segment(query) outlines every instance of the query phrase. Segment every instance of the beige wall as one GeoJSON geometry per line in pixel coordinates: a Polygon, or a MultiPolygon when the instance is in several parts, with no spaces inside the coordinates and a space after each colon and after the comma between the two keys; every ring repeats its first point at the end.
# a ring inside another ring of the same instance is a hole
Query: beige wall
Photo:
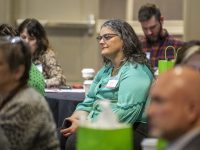
{"type": "Polygon", "coordinates": [[[11,0],[0,0],[0,23],[10,23],[11,21],[11,0]]]}
{"type": "MultiPolygon", "coordinates": [[[[57,54],[57,58],[63,69],[68,81],[71,82],[80,82],[83,80],[81,76],[81,69],[85,67],[90,67],[96,70],[100,68],[101,63],[97,45],[95,38],[96,34],[95,29],[92,36],[89,37],[87,27],[86,29],[72,26],[59,26],[55,25],[54,27],[44,27],[46,28],[51,45],[57,54]]],[[[84,22],[88,20],[88,15],[92,14],[96,17],[98,17],[98,0],[61,0],[57,1],[53,0],[14,0],[12,6],[13,10],[12,20],[28,18],[28,17],[35,18],[45,22],[50,22],[55,23],[64,22],[66,25],[68,21],[72,23],[77,22],[84,22]]]]}
{"type": "MultiPolygon", "coordinates": [[[[135,5],[131,11],[131,8],[129,13],[127,8],[129,3],[136,5],[138,0],[133,1],[131,0],[111,0],[46,0],[0,0],[0,23],[9,23],[14,24],[18,18],[24,19],[28,17],[33,17],[43,21],[50,21],[51,23],[68,22],[80,22],[87,22],[88,17],[91,13],[95,16],[96,20],[96,24],[97,30],[95,29],[91,37],[88,35],[87,28],[80,28],[73,26],[63,26],[45,27],[49,36],[49,40],[57,55],[57,58],[61,65],[63,69],[68,81],[73,82],[82,82],[83,80],[81,76],[81,69],[85,67],[91,67],[98,71],[101,65],[101,57],[99,53],[97,44],[95,38],[99,29],[100,24],[103,22],[98,19],[119,18],[127,18],[127,14],[136,13],[135,5]],[[116,11],[117,8],[120,11],[116,11]]],[[[199,23],[199,19],[198,15],[200,12],[199,5],[200,7],[200,0],[184,0],[184,20],[185,29],[184,31],[185,35],[184,36],[185,40],[194,39],[200,39],[200,30],[198,30],[199,23]]],[[[179,35],[183,33],[181,30],[183,26],[181,22],[170,23],[167,27],[171,33],[179,35]]],[[[136,21],[133,25],[136,32],[141,34],[139,29],[136,21]]]]}
{"type": "Polygon", "coordinates": [[[200,0],[184,0],[184,34],[185,32],[184,36],[184,40],[187,41],[196,39],[194,40],[200,40],[200,27],[199,29],[200,23],[200,16],[199,18],[200,10],[200,0]]]}

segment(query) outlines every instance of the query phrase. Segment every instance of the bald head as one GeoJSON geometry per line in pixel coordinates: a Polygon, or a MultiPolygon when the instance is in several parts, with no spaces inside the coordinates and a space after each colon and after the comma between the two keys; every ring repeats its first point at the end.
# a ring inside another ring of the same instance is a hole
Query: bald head
{"type": "Polygon", "coordinates": [[[164,137],[168,140],[173,140],[179,137],[185,133],[195,128],[200,127],[200,73],[189,68],[185,67],[177,67],[169,71],[160,75],[153,85],[150,92],[151,99],[151,103],[148,110],[148,113],[150,120],[151,131],[152,135],[164,137]]]}
{"type": "MultiPolygon", "coordinates": [[[[186,98],[186,101],[194,100],[195,98],[200,104],[200,74],[198,71],[192,70],[194,69],[187,67],[183,67],[179,66],[165,73],[160,75],[154,84],[154,86],[158,87],[162,87],[159,91],[165,90],[163,91],[167,94],[170,92],[176,91],[177,92],[181,92],[181,95],[186,98]]],[[[152,87],[152,91],[154,88],[155,87],[152,87]]]]}

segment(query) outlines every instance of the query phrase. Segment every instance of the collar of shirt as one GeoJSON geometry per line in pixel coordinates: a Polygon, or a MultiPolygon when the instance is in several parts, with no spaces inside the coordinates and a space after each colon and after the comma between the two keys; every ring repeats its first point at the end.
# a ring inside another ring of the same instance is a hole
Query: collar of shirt
{"type": "Polygon", "coordinates": [[[187,133],[178,139],[171,143],[167,146],[166,150],[179,150],[183,149],[185,145],[190,142],[190,140],[200,133],[200,128],[196,128],[198,129],[195,129],[187,133]]]}

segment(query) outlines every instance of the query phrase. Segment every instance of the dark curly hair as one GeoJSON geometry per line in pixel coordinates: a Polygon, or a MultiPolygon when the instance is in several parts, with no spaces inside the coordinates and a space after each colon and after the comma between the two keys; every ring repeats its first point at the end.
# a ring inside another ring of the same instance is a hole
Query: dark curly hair
{"type": "Polygon", "coordinates": [[[48,50],[49,44],[49,43],[46,32],[44,28],[40,23],[39,21],[33,18],[29,18],[25,19],[20,25],[19,24],[18,31],[20,35],[24,30],[25,29],[27,29],[27,33],[32,37],[35,37],[36,38],[38,47],[36,51],[36,55],[35,53],[34,56],[40,55],[42,53],[47,50],[48,50]]]}
{"type": "MultiPolygon", "coordinates": [[[[104,23],[101,27],[101,28],[106,27],[110,28],[112,30],[118,34],[121,38],[123,42],[123,52],[125,56],[126,60],[127,60],[134,63],[144,64],[148,66],[150,69],[150,64],[147,58],[146,59],[146,55],[142,50],[140,42],[135,32],[131,26],[126,22],[121,20],[115,19],[111,20],[109,20],[104,23]]],[[[110,60],[104,57],[103,59],[106,64],[110,62],[110,60]]]]}

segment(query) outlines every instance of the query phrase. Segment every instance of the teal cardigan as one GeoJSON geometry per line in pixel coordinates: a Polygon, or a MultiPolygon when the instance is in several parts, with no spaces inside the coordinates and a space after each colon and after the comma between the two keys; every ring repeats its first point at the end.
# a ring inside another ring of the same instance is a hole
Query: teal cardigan
{"type": "Polygon", "coordinates": [[[112,70],[112,65],[105,65],[97,74],[84,101],[76,106],[76,111],[83,110],[89,112],[89,118],[93,121],[95,121],[98,115],[101,111],[101,107],[99,105],[98,101],[105,100],[110,100],[111,104],[111,107],[113,111],[117,116],[120,122],[130,123],[141,122],[146,123],[146,115],[144,110],[146,105],[148,105],[149,101],[148,97],[149,89],[153,79],[153,75],[146,65],[130,63],[131,62],[126,62],[120,69],[117,75],[113,77],[111,76],[112,70]],[[115,82],[111,86],[110,87],[111,80],[115,82]]]}

